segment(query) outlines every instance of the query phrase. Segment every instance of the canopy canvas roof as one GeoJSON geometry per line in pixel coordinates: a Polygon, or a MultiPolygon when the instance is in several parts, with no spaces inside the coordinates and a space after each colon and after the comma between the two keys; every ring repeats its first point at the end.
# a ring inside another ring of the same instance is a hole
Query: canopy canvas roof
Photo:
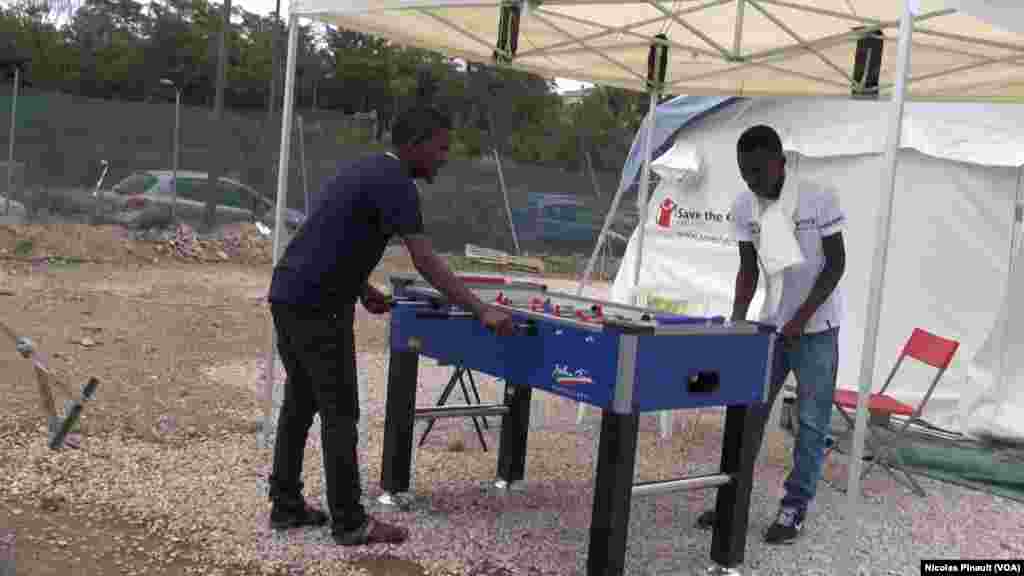
{"type": "MultiPolygon", "coordinates": [[[[656,35],[663,34],[668,51],[664,92],[689,95],[772,96],[850,96],[852,87],[864,82],[870,66],[856,67],[858,40],[874,32],[882,34],[882,48],[866,47],[862,61],[876,63],[881,50],[878,88],[883,99],[890,95],[897,77],[896,42],[903,2],[884,0],[678,0],[672,2],[605,0],[546,0],[535,3],[510,4],[519,13],[517,50],[508,65],[549,77],[560,77],[646,91],[649,48],[656,35]]],[[[1018,7],[985,0],[917,0],[906,98],[987,100],[1024,97],[1024,20],[1018,7]],[[1016,31],[997,28],[993,21],[1017,27],[1016,31]]],[[[473,61],[492,62],[501,34],[501,0],[298,0],[292,9],[299,15],[473,61]]]]}

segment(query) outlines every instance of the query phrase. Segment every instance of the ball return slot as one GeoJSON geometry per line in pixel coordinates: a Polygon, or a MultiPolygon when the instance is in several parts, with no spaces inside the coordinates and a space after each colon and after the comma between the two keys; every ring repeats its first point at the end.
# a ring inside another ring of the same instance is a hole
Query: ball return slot
{"type": "MultiPolygon", "coordinates": [[[[456,365],[455,370],[435,406],[414,408],[413,420],[427,420],[428,422],[417,447],[423,446],[437,419],[444,418],[471,418],[477,435],[484,451],[488,451],[487,443],[482,433],[481,420],[484,429],[490,429],[488,416],[503,416],[510,412],[510,407],[503,403],[482,403],[479,392],[470,370],[461,365],[456,365]],[[461,405],[445,405],[456,383],[460,386],[465,403],[461,405]],[[470,396],[470,390],[475,398],[475,405],[470,396]],[[469,379],[468,390],[464,377],[469,379]]],[[[445,320],[476,320],[476,316],[469,312],[455,310],[449,311],[441,309],[439,302],[433,302],[432,309],[415,312],[418,318],[445,320]]],[[[529,319],[515,324],[516,335],[537,336],[538,330],[535,320],[529,319]]]]}
{"type": "Polygon", "coordinates": [[[692,373],[688,376],[686,384],[688,392],[692,394],[711,394],[718,391],[720,384],[719,372],[716,370],[705,370],[692,373]]]}

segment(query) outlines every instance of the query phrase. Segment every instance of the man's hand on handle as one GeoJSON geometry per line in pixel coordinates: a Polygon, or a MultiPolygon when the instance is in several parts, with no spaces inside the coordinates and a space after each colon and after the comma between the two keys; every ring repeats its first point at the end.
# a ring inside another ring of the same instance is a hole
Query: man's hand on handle
{"type": "Polygon", "coordinates": [[[391,299],[383,293],[368,283],[361,300],[364,307],[367,311],[373,314],[381,314],[389,312],[391,308],[391,299]]]}
{"type": "Polygon", "coordinates": [[[510,315],[494,307],[487,306],[480,318],[481,322],[489,329],[501,336],[509,336],[515,334],[515,326],[510,315]]]}

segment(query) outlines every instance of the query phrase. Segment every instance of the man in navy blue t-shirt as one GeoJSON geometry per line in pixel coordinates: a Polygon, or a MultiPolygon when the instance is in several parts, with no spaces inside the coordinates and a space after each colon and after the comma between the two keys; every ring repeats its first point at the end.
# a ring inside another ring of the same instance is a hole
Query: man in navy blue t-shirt
{"type": "Polygon", "coordinates": [[[474,296],[435,253],[425,234],[416,179],[432,180],[447,158],[451,125],[449,118],[432,108],[418,108],[405,113],[395,121],[391,134],[395,152],[369,156],[345,167],[327,181],[315,206],[274,269],[269,296],[280,353],[288,377],[277,430],[273,469],[270,480],[271,524],[275,529],[324,524],[329,520],[323,512],[307,505],[302,496],[301,470],[306,437],[315,413],[319,412],[325,428],[322,440],[332,532],[337,543],[347,545],[405,541],[408,531],[370,518],[360,502],[361,492],[357,452],[359,406],[353,326],[356,301],[372,313],[387,313],[390,303],[368,281],[392,236],[402,238],[420,275],[453,301],[472,311],[485,325],[503,336],[512,333],[511,317],[474,296]]]}

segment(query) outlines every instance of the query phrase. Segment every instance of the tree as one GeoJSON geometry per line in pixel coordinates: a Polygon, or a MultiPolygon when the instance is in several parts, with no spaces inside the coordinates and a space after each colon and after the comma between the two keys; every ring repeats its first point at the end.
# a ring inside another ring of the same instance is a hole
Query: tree
{"type": "MultiPolygon", "coordinates": [[[[296,106],[337,109],[348,113],[378,111],[378,140],[382,138],[395,113],[417,101],[417,87],[426,88],[419,96],[452,113],[455,124],[456,149],[472,154],[493,148],[518,161],[553,163],[570,168],[583,167],[581,148],[585,145],[598,169],[618,170],[648,105],[645,95],[611,88],[594,88],[579,105],[565,106],[548,79],[486,63],[462,62],[431,51],[403,46],[362,32],[318,26],[303,26],[300,31],[296,106]]],[[[271,88],[274,69],[274,35],[282,30],[273,16],[259,16],[232,5],[200,0],[19,0],[0,11],[0,35],[8,35],[30,56],[29,75],[39,88],[102,98],[140,101],[153,98],[161,77],[172,77],[182,88],[183,105],[212,107],[215,111],[265,111],[280,98],[271,88]],[[218,88],[219,43],[223,29],[224,49],[223,81],[218,88]],[[71,13],[69,23],[58,26],[55,13],[71,13]],[[231,22],[224,26],[225,9],[234,14],[231,22]]],[[[267,125],[264,147],[276,152],[280,129],[273,121],[267,125]]]]}

